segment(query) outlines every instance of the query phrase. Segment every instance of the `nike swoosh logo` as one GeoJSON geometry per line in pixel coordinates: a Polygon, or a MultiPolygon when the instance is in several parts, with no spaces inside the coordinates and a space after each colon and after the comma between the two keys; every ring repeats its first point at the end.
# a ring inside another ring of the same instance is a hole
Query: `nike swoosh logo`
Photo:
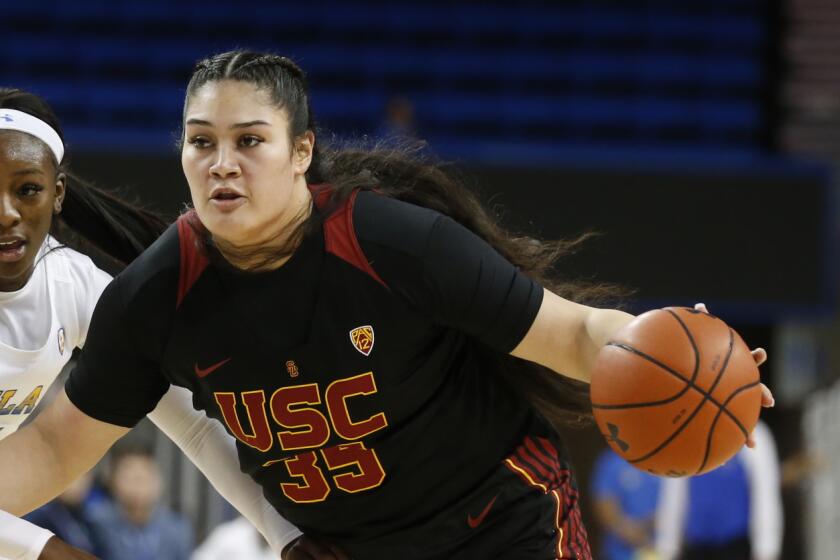
{"type": "Polygon", "coordinates": [[[490,511],[498,497],[498,493],[485,507],[477,517],[473,518],[472,515],[468,514],[467,519],[467,523],[471,529],[476,529],[484,520],[490,511]]]}
{"type": "Polygon", "coordinates": [[[212,373],[216,370],[224,365],[232,359],[228,358],[224,360],[203,369],[198,367],[197,362],[195,365],[195,373],[198,378],[203,378],[212,373]]]}

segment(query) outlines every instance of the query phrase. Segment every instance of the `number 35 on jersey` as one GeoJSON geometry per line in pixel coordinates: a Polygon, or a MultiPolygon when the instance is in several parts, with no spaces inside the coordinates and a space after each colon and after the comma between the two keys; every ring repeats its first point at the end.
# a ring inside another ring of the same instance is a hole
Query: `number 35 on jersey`
{"type": "Polygon", "coordinates": [[[297,503],[320,502],[326,500],[332,489],[326,477],[331,478],[335,487],[347,493],[358,493],[378,487],[384,480],[385,474],[375,450],[366,448],[361,439],[388,426],[384,412],[379,412],[366,418],[352,418],[348,409],[349,400],[376,394],[377,390],[372,371],[334,381],[322,392],[316,383],[282,387],[269,396],[262,390],[240,392],[215,392],[215,399],[230,432],[242,443],[262,452],[268,452],[274,445],[274,432],[268,420],[268,414],[281,429],[276,431],[277,441],[284,451],[302,451],[293,457],[266,462],[263,467],[283,462],[294,482],[280,484],[286,497],[297,503]],[[323,448],[333,433],[346,442],[327,448],[323,448]],[[250,428],[246,431],[237,411],[244,407],[250,428]],[[332,474],[341,468],[342,473],[332,474]]]}

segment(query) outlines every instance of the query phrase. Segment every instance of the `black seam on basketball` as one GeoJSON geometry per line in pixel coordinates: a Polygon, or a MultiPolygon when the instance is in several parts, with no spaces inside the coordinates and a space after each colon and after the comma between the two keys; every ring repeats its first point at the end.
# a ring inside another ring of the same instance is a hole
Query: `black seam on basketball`
{"type": "MultiPolygon", "coordinates": [[[[715,380],[709,390],[710,395],[714,391],[725,373],[732,355],[734,347],[734,332],[730,327],[729,332],[729,344],[726,356],[715,380]]],[[[738,420],[725,408],[727,401],[725,401],[719,408],[711,427],[707,437],[707,444],[704,453],[704,457],[698,472],[705,466],[710,452],[711,436],[716,422],[721,413],[725,413],[734,421],[738,424],[738,420]]]]}
{"type": "MultiPolygon", "coordinates": [[[[707,461],[712,437],[717,423],[723,412],[730,412],[725,408],[721,408],[715,416],[711,424],[707,439],[707,450],[701,465],[695,472],[696,475],[705,468],[707,461]]],[[[760,381],[757,381],[743,386],[735,390],[724,402],[724,407],[737,395],[744,391],[759,385],[760,381]]],[[[727,414],[736,425],[745,437],[745,439],[749,437],[749,433],[735,415],[727,414]]]]}
{"type": "Polygon", "coordinates": [[[700,410],[707,401],[702,399],[699,404],[683,423],[667,438],[657,447],[643,456],[634,460],[626,459],[631,463],[637,463],[646,460],[650,458],[666,447],[681,433],[694,417],[698,414],[700,410]]]}
{"type": "MultiPolygon", "coordinates": [[[[727,366],[729,366],[729,360],[732,356],[732,350],[735,343],[735,334],[733,330],[729,328],[729,347],[726,352],[726,356],[711,387],[709,387],[709,395],[712,394],[726,371],[727,366]]],[[[711,435],[714,428],[714,421],[709,429],[706,439],[706,448],[703,454],[703,460],[696,472],[700,472],[706,464],[709,459],[709,451],[712,440],[711,435]]],[[[714,418],[719,417],[721,412],[725,412],[734,420],[734,416],[725,408],[726,402],[722,405],[718,405],[718,411],[714,418]]]]}
{"type": "Polygon", "coordinates": [[[667,403],[679,398],[687,392],[689,388],[693,388],[702,395],[707,395],[714,403],[720,405],[715,401],[701,388],[696,385],[693,381],[680,374],[680,372],[661,362],[655,358],[631,346],[622,343],[612,342],[608,342],[607,345],[619,348],[628,352],[635,354],[659,367],[686,384],[682,390],[674,396],[657,402],[633,404],[622,404],[612,405],[591,403],[593,408],[606,409],[626,409],[650,406],[667,403]]]}
{"type": "Polygon", "coordinates": [[[693,373],[690,381],[693,386],[699,372],[700,362],[700,353],[693,336],[687,326],[675,312],[669,309],[665,310],[674,317],[680,325],[688,338],[694,352],[695,364],[693,373]]]}
{"type": "MultiPolygon", "coordinates": [[[[732,399],[740,393],[746,390],[756,386],[760,385],[760,380],[743,386],[737,389],[728,397],[724,403],[724,411],[728,411],[725,407],[732,399]]],[[[748,432],[744,426],[741,423],[739,419],[730,413],[728,415],[736,424],[743,433],[745,437],[748,437],[748,432]]]]}
{"type": "MultiPolygon", "coordinates": [[[[703,462],[700,467],[695,472],[695,474],[701,471],[705,466],[708,459],[708,450],[710,446],[712,436],[716,425],[720,417],[723,412],[730,412],[725,408],[721,408],[718,412],[712,422],[708,436],[707,443],[707,452],[703,462]]],[[[728,397],[724,403],[724,407],[736,396],[742,392],[751,388],[758,386],[760,382],[757,381],[741,387],[737,389],[728,397]]],[[[739,419],[730,413],[727,415],[736,425],[745,437],[745,439],[749,437],[749,433],[739,420],[739,419]]]]}
{"type": "MultiPolygon", "coordinates": [[[[707,392],[690,381],[673,369],[641,351],[631,346],[622,343],[608,342],[607,345],[613,346],[635,354],[644,359],[653,363],[682,381],[686,383],[686,387],[673,397],[660,401],[648,403],[611,405],[592,403],[591,407],[606,410],[622,410],[647,407],[670,402],[681,396],[689,389],[693,389],[704,397],[703,401],[707,400],[711,402],[719,408],[723,408],[723,404],[719,402],[707,392]]],[[[728,410],[723,411],[737,423],[737,419],[728,410]]],[[[724,365],[728,365],[729,356],[728,355],[724,365]]]]}
{"type": "MultiPolygon", "coordinates": [[[[717,402],[711,395],[722,377],[727,367],[733,351],[734,343],[734,331],[728,327],[729,335],[729,345],[726,357],[717,377],[708,391],[701,390],[694,382],[699,368],[700,359],[699,350],[696,345],[694,338],[690,330],[681,318],[672,310],[666,309],[680,324],[689,339],[695,353],[695,371],[694,375],[688,385],[704,395],[704,400],[709,400],[715,404],[721,410],[727,414],[734,421],[738,424],[738,420],[729,411],[725,409],[725,402],[723,405],[717,402]]],[[[719,320],[718,318],[710,314],[706,313],[709,317],[719,320]]],[[[694,310],[688,310],[690,313],[694,310]]],[[[701,311],[698,313],[705,313],[701,311]]]]}
{"type": "Polygon", "coordinates": [[[712,394],[719,382],[722,378],[728,366],[734,347],[734,332],[730,327],[729,332],[729,343],[727,353],[723,363],[719,372],[715,380],[709,390],[709,394],[712,394]]]}

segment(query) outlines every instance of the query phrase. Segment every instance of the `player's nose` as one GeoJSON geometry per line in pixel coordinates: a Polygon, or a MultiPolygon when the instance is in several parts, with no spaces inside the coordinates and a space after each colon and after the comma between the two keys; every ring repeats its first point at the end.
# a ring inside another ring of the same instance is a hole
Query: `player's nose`
{"type": "Polygon", "coordinates": [[[0,227],[7,229],[13,227],[19,223],[21,219],[21,215],[16,203],[10,193],[0,194],[0,227]]]}
{"type": "Polygon", "coordinates": [[[215,178],[226,179],[237,177],[241,174],[241,169],[234,149],[219,146],[216,153],[216,157],[209,170],[210,174],[215,178]]]}

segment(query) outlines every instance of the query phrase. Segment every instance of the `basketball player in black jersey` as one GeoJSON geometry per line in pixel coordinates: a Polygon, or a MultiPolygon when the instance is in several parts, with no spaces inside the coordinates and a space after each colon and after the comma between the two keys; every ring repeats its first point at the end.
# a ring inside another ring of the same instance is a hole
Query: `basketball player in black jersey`
{"type": "MultiPolygon", "coordinates": [[[[338,546],[355,559],[587,559],[591,557],[578,506],[578,493],[553,426],[588,413],[586,381],[599,348],[632,317],[624,312],[587,307],[556,294],[578,298],[593,295],[551,282],[546,273],[565,245],[512,237],[496,225],[471,195],[440,169],[396,152],[350,150],[318,153],[303,72],[287,58],[237,50],[200,61],[186,91],[182,162],[195,206],[111,284],[100,300],[84,351],[63,395],[37,421],[0,445],[3,455],[17,460],[0,462],[0,506],[16,514],[32,509],[97,460],[111,444],[151,410],[171,383],[191,389],[195,406],[220,421],[237,441],[242,469],[262,485],[268,501],[309,536],[338,546]]],[[[309,544],[302,541],[286,551],[291,556],[309,544]]]]}

